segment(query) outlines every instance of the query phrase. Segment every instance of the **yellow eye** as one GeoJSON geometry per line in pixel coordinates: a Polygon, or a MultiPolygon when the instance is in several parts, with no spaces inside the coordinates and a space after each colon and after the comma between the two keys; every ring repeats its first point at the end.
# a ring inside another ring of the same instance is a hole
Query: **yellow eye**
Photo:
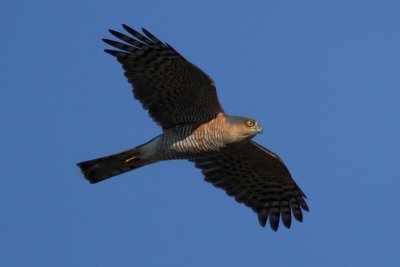
{"type": "Polygon", "coordinates": [[[255,125],[255,121],[253,120],[248,120],[247,119],[246,124],[248,127],[253,127],[255,125]]]}

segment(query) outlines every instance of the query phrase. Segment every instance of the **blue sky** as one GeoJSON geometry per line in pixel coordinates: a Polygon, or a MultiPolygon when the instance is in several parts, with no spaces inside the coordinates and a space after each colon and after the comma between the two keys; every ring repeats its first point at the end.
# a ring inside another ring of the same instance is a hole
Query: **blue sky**
{"type": "Polygon", "coordinates": [[[1,42],[2,57],[0,62],[2,141],[0,154],[3,170],[0,191],[0,266],[398,266],[400,190],[399,161],[400,137],[400,3],[396,1],[273,1],[217,1],[13,1],[0,2],[1,42]],[[120,151],[142,143],[159,134],[160,130],[136,101],[118,63],[102,51],[107,46],[99,39],[112,37],[106,29],[120,30],[122,22],[137,28],[144,27],[161,39],[171,44],[188,59],[214,78],[220,99],[227,113],[254,117],[263,124],[264,133],[254,139],[280,155],[307,196],[310,209],[302,223],[294,222],[290,231],[282,227],[276,233],[259,225],[255,214],[203,180],[201,173],[186,161],[165,162],[138,170],[96,185],[91,185],[83,178],[74,163],[120,151]]]}

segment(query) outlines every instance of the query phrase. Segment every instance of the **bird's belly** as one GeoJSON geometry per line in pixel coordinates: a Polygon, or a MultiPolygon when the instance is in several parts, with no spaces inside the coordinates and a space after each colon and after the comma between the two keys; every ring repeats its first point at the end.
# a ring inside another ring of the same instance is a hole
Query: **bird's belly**
{"type": "Polygon", "coordinates": [[[166,132],[162,135],[157,147],[157,154],[161,156],[160,160],[169,159],[194,159],[212,155],[212,154],[219,153],[224,149],[226,145],[223,139],[223,136],[218,134],[218,132],[214,130],[206,130],[198,129],[194,130],[182,128],[181,131],[166,132]]]}

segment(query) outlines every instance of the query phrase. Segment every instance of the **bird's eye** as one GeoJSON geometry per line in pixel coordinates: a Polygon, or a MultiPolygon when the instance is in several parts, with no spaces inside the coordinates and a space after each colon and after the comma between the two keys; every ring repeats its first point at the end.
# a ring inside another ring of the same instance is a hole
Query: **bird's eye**
{"type": "Polygon", "coordinates": [[[248,127],[253,127],[255,125],[255,121],[253,120],[248,120],[247,119],[246,124],[248,127]]]}

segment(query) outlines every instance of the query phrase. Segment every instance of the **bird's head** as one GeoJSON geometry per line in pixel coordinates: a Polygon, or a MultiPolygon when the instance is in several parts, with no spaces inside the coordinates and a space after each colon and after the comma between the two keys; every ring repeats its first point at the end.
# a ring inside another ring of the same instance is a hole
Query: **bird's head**
{"type": "Polygon", "coordinates": [[[230,134],[235,140],[240,141],[244,139],[249,139],[253,138],[256,134],[264,132],[263,131],[263,129],[260,123],[253,119],[239,116],[230,116],[226,118],[229,125],[230,134]]]}

